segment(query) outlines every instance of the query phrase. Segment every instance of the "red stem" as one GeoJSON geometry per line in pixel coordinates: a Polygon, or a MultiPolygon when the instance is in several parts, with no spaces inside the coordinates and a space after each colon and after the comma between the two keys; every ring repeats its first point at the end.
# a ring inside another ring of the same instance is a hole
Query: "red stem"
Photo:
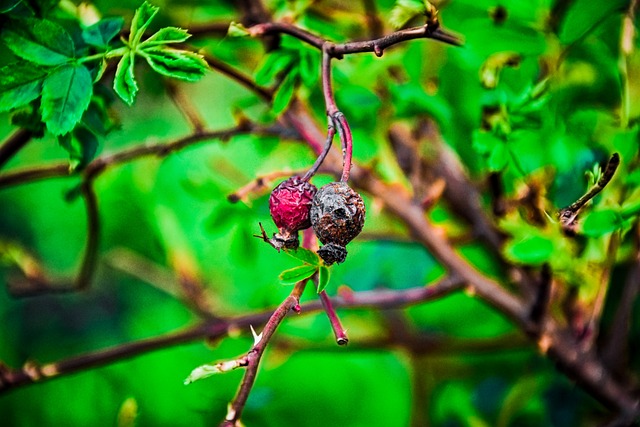
{"type": "Polygon", "coordinates": [[[349,342],[346,332],[341,323],[327,293],[323,289],[323,291],[319,293],[319,296],[325,311],[328,317],[330,322],[338,345],[345,345],[349,342]]]}

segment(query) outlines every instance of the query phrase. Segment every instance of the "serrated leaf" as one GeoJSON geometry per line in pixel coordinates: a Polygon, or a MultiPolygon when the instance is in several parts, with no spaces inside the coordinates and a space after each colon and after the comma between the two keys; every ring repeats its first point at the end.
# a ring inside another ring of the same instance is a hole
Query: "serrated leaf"
{"type": "Polygon", "coordinates": [[[582,225],[582,232],[589,237],[599,237],[612,232],[623,226],[623,220],[619,212],[613,209],[604,209],[606,210],[595,211],[588,214],[582,225]]]}
{"type": "Polygon", "coordinates": [[[59,25],[50,21],[31,18],[26,18],[14,21],[2,31],[0,38],[15,55],[26,60],[40,65],[53,66],[63,64],[74,58],[74,45],[72,40],[68,33],[59,25]]]}
{"type": "Polygon", "coordinates": [[[249,36],[250,32],[240,23],[234,22],[232,21],[229,26],[228,30],[227,35],[231,37],[240,37],[249,36]]]}
{"type": "Polygon", "coordinates": [[[314,252],[310,250],[305,248],[300,247],[295,250],[285,249],[285,253],[292,257],[297,259],[307,264],[314,265],[320,265],[320,259],[318,255],[314,252]]]}
{"type": "Polygon", "coordinates": [[[272,112],[277,115],[284,111],[287,107],[293,97],[295,86],[297,82],[298,78],[298,73],[292,70],[283,81],[274,96],[272,104],[272,112]]]}
{"type": "Polygon", "coordinates": [[[23,106],[40,96],[43,82],[47,72],[33,64],[22,62],[4,66],[0,68],[0,111],[6,111],[23,106]]]}
{"type": "Polygon", "coordinates": [[[535,235],[533,236],[528,236],[523,239],[515,241],[511,241],[505,245],[504,251],[507,258],[515,262],[530,265],[540,265],[548,261],[553,253],[553,242],[542,236],[535,235]]]}
{"type": "Polygon", "coordinates": [[[294,284],[298,282],[309,278],[318,270],[318,266],[306,264],[300,266],[289,269],[282,272],[279,277],[281,283],[286,285],[290,284],[294,284]]]}
{"type": "Polygon", "coordinates": [[[187,81],[196,81],[202,78],[208,68],[208,65],[202,56],[192,52],[180,50],[168,49],[150,49],[144,51],[144,57],[153,70],[163,75],[187,81]]]}
{"type": "Polygon", "coordinates": [[[155,46],[164,44],[177,43],[181,43],[185,41],[191,37],[187,30],[175,27],[166,27],[161,29],[150,37],[140,44],[140,47],[145,46],[155,46]]]}
{"type": "Polygon", "coordinates": [[[319,293],[323,291],[325,289],[329,282],[330,278],[330,269],[326,266],[323,265],[319,267],[318,274],[318,283],[317,292],[319,293]]]}
{"type": "Polygon", "coordinates": [[[114,17],[112,18],[105,18],[86,28],[82,32],[82,38],[88,45],[103,49],[107,49],[111,40],[120,32],[124,24],[124,19],[121,17],[114,17]]]}
{"type": "Polygon", "coordinates": [[[132,51],[122,57],[117,67],[114,80],[114,90],[123,101],[129,105],[132,105],[135,100],[136,95],[138,91],[138,87],[134,73],[134,55],[132,51]]]}
{"type": "Polygon", "coordinates": [[[81,119],[84,112],[88,107],[92,96],[93,89],[91,76],[87,68],[79,64],[68,64],[58,68],[45,79],[43,84],[41,105],[42,117],[49,132],[55,135],[60,135],[70,132],[81,119]]]}
{"type": "Polygon", "coordinates": [[[129,43],[132,49],[135,48],[153,19],[158,12],[160,8],[150,5],[146,0],[136,11],[132,20],[130,30],[129,43]]]}

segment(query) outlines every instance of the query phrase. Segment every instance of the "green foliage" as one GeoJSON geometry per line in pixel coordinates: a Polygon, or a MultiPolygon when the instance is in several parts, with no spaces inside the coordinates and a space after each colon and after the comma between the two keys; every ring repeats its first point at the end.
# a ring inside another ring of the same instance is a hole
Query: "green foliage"
{"type": "Polygon", "coordinates": [[[41,105],[42,111],[42,118],[50,132],[55,135],[63,135],[69,133],[81,119],[82,115],[89,105],[92,94],[92,80],[87,68],[79,64],[70,64],[59,67],[53,72],[48,75],[43,84],[41,105]]]}

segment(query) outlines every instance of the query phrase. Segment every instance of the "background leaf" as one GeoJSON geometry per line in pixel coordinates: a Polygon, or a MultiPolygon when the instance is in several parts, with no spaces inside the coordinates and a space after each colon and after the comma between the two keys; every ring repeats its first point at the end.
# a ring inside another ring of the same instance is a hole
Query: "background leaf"
{"type": "Polygon", "coordinates": [[[43,84],[42,95],[42,116],[48,130],[55,135],[61,135],[70,132],[80,120],[84,111],[88,108],[91,98],[93,89],[91,75],[85,66],[77,64],[68,64],[60,67],[46,78],[43,84]]]}
{"type": "Polygon", "coordinates": [[[541,236],[533,235],[534,236],[529,236],[517,241],[512,241],[508,243],[505,246],[504,252],[508,258],[518,263],[533,265],[540,265],[548,261],[553,253],[553,243],[549,240],[541,236]]]}
{"type": "Polygon", "coordinates": [[[314,252],[310,250],[305,248],[300,247],[295,250],[285,249],[285,253],[307,264],[314,265],[320,265],[320,259],[318,255],[314,252]]]}
{"type": "Polygon", "coordinates": [[[319,293],[323,291],[324,291],[330,280],[330,268],[324,265],[320,265],[318,271],[318,283],[317,292],[319,293]]]}
{"type": "Polygon", "coordinates": [[[112,17],[103,19],[92,25],[86,28],[82,32],[82,38],[88,45],[100,48],[106,50],[109,46],[110,41],[116,36],[117,36],[123,27],[124,23],[124,19],[121,17],[112,17]]]}

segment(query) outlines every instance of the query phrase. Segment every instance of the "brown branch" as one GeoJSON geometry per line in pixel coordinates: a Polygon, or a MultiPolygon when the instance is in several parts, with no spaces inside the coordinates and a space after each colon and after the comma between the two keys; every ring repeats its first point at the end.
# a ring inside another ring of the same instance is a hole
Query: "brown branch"
{"type": "MultiPolygon", "coordinates": [[[[55,378],[91,368],[129,359],[146,353],[205,338],[214,339],[224,337],[232,330],[247,330],[250,325],[262,325],[272,316],[273,311],[269,310],[261,312],[222,320],[217,319],[207,320],[197,325],[177,332],[137,341],[72,357],[67,359],[38,366],[32,363],[18,370],[4,369],[0,371],[0,393],[22,386],[55,378]]],[[[446,278],[432,285],[396,291],[388,290],[381,290],[353,293],[332,298],[332,303],[337,307],[380,309],[400,308],[441,298],[461,288],[461,282],[452,278],[446,278]]],[[[301,316],[311,314],[322,309],[322,303],[318,300],[300,305],[301,316]]]]}
{"type": "Polygon", "coordinates": [[[273,94],[270,90],[259,86],[248,76],[223,62],[218,60],[210,55],[204,53],[204,58],[210,67],[216,70],[237,82],[254,93],[267,102],[271,102],[273,94]]]}
{"type": "Polygon", "coordinates": [[[384,30],[384,26],[378,14],[377,8],[375,0],[363,0],[363,5],[369,33],[372,38],[380,38],[382,35],[384,30]]]}
{"type": "Polygon", "coordinates": [[[31,131],[24,129],[20,128],[11,135],[0,147],[0,169],[19,151],[32,139],[33,135],[31,131]]]}

